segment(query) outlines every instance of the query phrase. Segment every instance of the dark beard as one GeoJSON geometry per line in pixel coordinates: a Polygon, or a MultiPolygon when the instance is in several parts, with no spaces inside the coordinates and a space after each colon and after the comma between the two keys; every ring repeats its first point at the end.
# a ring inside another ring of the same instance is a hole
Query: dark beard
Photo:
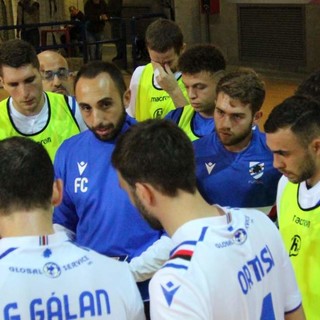
{"type": "Polygon", "coordinates": [[[90,128],[89,129],[93,132],[97,139],[101,140],[102,141],[110,141],[115,139],[118,135],[122,128],[126,118],[126,114],[124,110],[121,116],[118,120],[119,121],[115,124],[114,128],[111,133],[104,137],[99,136],[97,133],[90,128]]]}

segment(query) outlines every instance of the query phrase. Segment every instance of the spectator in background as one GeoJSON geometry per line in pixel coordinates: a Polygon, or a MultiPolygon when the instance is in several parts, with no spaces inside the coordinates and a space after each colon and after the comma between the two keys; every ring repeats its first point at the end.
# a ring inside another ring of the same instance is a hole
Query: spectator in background
{"type": "MultiPolygon", "coordinates": [[[[40,6],[38,2],[33,0],[19,0],[17,7],[17,25],[36,24],[40,22],[40,6]]],[[[38,51],[40,41],[39,28],[37,27],[18,27],[17,30],[17,37],[28,42],[38,51]]]]}
{"type": "MultiPolygon", "coordinates": [[[[103,0],[87,0],[84,6],[84,11],[86,22],[87,41],[89,42],[102,41],[104,38],[104,30],[105,24],[108,19],[108,8],[106,2],[103,0]]],[[[102,44],[93,44],[88,46],[89,61],[96,60],[102,60],[102,44]]]]}
{"type": "MultiPolygon", "coordinates": [[[[70,16],[70,20],[75,23],[74,24],[68,25],[70,36],[70,42],[74,44],[82,41],[82,30],[85,19],[84,13],[74,6],[70,6],[69,8],[70,16]]],[[[74,56],[78,56],[78,49],[79,49],[81,53],[82,47],[81,45],[79,46],[72,46],[71,48],[71,52],[72,50],[74,56]]],[[[67,36],[63,35],[60,37],[61,43],[66,44],[66,37],[67,36]]]]}
{"type": "Polygon", "coordinates": [[[295,92],[296,95],[302,95],[311,97],[319,101],[320,101],[320,70],[317,70],[308,76],[297,88],[295,92]]]}
{"type": "Polygon", "coordinates": [[[49,50],[47,50],[38,54],[38,57],[40,65],[40,71],[42,76],[42,80],[43,86],[44,91],[59,93],[66,95],[71,95],[73,90],[72,85],[72,79],[69,72],[68,63],[66,59],[62,55],[57,52],[49,50]]]}
{"type": "Polygon", "coordinates": [[[66,234],[62,232],[55,232],[52,223],[52,207],[58,205],[62,201],[63,188],[61,180],[54,180],[54,173],[53,166],[48,155],[43,146],[29,139],[20,137],[15,137],[0,141],[0,271],[1,277],[0,290],[5,293],[0,300],[0,309],[3,315],[2,319],[25,319],[30,317],[34,318],[44,314],[49,314],[44,318],[69,319],[83,319],[144,320],[142,300],[128,265],[103,256],[87,248],[82,248],[70,242],[66,234]]]}
{"type": "MultiPolygon", "coordinates": [[[[109,0],[108,3],[108,8],[110,17],[114,17],[121,18],[123,0],[109,0]]],[[[120,38],[121,32],[121,20],[116,19],[110,21],[111,25],[111,28],[112,38],[120,38]]],[[[112,61],[121,60],[124,58],[124,50],[126,50],[126,48],[125,44],[121,42],[117,42],[116,45],[116,55],[112,60],[112,61]]]]}

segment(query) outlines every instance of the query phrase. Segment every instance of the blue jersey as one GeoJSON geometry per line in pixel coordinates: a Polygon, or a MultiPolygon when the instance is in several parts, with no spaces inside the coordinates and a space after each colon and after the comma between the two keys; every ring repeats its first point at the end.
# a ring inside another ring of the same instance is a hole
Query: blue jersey
{"type": "Polygon", "coordinates": [[[266,145],[266,141],[265,134],[260,132],[257,128],[253,132],[252,139],[249,146],[244,150],[240,152],[231,152],[225,149],[218,136],[215,132],[194,142],[195,155],[196,159],[196,170],[198,187],[200,192],[207,201],[211,204],[216,203],[223,206],[255,208],[270,207],[275,204],[277,189],[277,185],[281,175],[273,166],[273,155],[266,145]]]}
{"type": "MultiPolygon", "coordinates": [[[[125,191],[120,188],[116,172],[111,163],[111,156],[114,149],[115,141],[100,141],[89,129],[65,141],[58,150],[54,163],[56,178],[62,179],[64,183],[63,203],[54,209],[53,221],[76,233],[76,243],[90,248],[98,252],[111,257],[116,257],[120,260],[125,260],[129,262],[132,258],[138,256],[161,237],[162,233],[154,230],[143,219],[137,210],[131,203],[125,191]]],[[[133,122],[133,118],[127,117],[121,132],[126,131],[133,122]]]]}
{"type": "Polygon", "coordinates": [[[202,116],[199,112],[195,112],[191,105],[187,105],[187,106],[170,111],[166,116],[165,119],[171,120],[177,124],[188,136],[192,141],[196,140],[213,132],[215,128],[214,119],[212,118],[206,118],[202,116]]]}

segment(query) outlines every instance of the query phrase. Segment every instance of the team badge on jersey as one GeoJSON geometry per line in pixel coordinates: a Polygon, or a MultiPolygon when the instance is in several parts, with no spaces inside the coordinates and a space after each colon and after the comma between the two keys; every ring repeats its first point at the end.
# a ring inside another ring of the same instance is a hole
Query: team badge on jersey
{"type": "Polygon", "coordinates": [[[294,235],[291,240],[291,246],[289,252],[289,256],[297,256],[299,253],[301,246],[301,239],[299,235],[294,235]]]}
{"type": "Polygon", "coordinates": [[[51,249],[48,248],[44,250],[43,255],[44,258],[49,258],[52,254],[52,253],[51,249]]]}
{"type": "Polygon", "coordinates": [[[264,172],[264,166],[265,166],[263,162],[249,162],[249,172],[252,177],[257,180],[257,179],[261,178],[264,172]]]}
{"type": "Polygon", "coordinates": [[[52,262],[49,262],[45,264],[43,268],[43,271],[45,275],[51,278],[55,278],[59,277],[61,273],[61,269],[56,263],[52,262]]]}
{"type": "Polygon", "coordinates": [[[235,243],[240,245],[244,243],[247,239],[247,232],[242,228],[238,229],[237,229],[234,234],[234,241],[235,243]]]}
{"type": "Polygon", "coordinates": [[[181,286],[175,286],[170,280],[165,286],[161,285],[162,290],[165,298],[168,304],[168,306],[170,306],[174,297],[174,296],[180,287],[181,286]]]}
{"type": "Polygon", "coordinates": [[[154,111],[153,115],[153,118],[156,119],[160,119],[162,116],[163,112],[163,108],[158,108],[154,111]]]}

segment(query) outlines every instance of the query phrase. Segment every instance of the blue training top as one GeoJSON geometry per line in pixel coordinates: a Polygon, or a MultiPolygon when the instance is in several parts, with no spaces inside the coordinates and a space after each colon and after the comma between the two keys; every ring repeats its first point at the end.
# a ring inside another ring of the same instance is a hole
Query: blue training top
{"type": "MultiPolygon", "coordinates": [[[[136,208],[132,205],[126,192],[120,188],[116,172],[111,163],[111,156],[114,149],[115,141],[100,141],[91,131],[87,130],[65,141],[57,151],[54,164],[56,177],[62,179],[64,183],[63,203],[54,209],[53,222],[61,225],[76,233],[76,242],[82,246],[88,247],[98,252],[111,257],[117,257],[121,260],[130,261],[133,257],[137,257],[156,241],[160,238],[163,233],[152,229],[140,215],[136,208]]],[[[136,121],[128,116],[120,133],[124,132],[136,121]]]]}
{"type": "Polygon", "coordinates": [[[254,128],[252,138],[249,146],[244,150],[240,152],[231,152],[225,149],[220,140],[216,132],[202,138],[193,143],[195,151],[197,180],[199,191],[207,201],[211,204],[215,203],[223,206],[256,208],[275,205],[278,181],[282,175],[273,166],[273,155],[266,144],[266,138],[264,133],[260,132],[258,128],[254,128]]]}

